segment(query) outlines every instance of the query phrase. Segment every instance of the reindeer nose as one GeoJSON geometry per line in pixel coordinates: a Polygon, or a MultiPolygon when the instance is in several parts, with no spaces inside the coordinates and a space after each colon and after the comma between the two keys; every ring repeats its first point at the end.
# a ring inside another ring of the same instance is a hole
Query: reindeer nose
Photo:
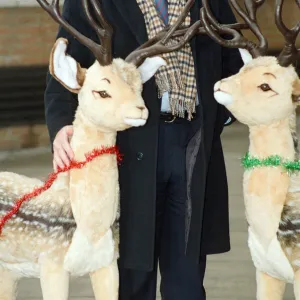
{"type": "Polygon", "coordinates": [[[222,81],[218,81],[214,86],[214,92],[216,92],[220,90],[221,82],[222,81]]]}
{"type": "Polygon", "coordinates": [[[143,106],[138,106],[136,107],[142,111],[146,108],[143,106]]]}

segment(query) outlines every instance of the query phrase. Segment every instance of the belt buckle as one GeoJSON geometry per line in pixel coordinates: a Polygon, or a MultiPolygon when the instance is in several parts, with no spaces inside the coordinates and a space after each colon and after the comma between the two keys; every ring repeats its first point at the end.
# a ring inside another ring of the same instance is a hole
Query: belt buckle
{"type": "Polygon", "coordinates": [[[165,121],[165,123],[172,123],[178,118],[176,116],[172,116],[174,117],[169,121],[165,121]]]}

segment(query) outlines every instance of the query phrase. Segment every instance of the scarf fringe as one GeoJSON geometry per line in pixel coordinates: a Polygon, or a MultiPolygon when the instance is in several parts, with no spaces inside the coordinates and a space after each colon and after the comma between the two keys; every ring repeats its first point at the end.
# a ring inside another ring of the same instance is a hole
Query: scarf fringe
{"type": "Polygon", "coordinates": [[[172,97],[172,94],[170,94],[170,98],[169,98],[171,110],[171,113],[175,116],[182,118],[185,118],[186,111],[188,115],[189,116],[187,116],[189,120],[191,120],[193,116],[193,113],[195,113],[196,105],[196,101],[192,101],[194,100],[183,98],[185,97],[178,98],[178,96],[172,97]]]}

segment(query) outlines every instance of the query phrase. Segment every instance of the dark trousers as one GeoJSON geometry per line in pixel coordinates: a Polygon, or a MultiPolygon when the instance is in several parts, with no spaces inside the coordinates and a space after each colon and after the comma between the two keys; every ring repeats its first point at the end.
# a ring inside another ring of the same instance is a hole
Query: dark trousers
{"type": "Polygon", "coordinates": [[[120,300],[156,300],[157,275],[158,265],[161,273],[161,284],[160,288],[163,300],[202,300],[206,299],[203,282],[206,265],[206,257],[203,257],[199,265],[192,262],[184,255],[185,245],[185,214],[187,193],[186,182],[186,169],[185,156],[187,143],[191,137],[191,125],[189,121],[185,120],[181,120],[177,122],[171,123],[161,122],[159,136],[159,146],[157,172],[157,199],[156,208],[157,212],[156,225],[155,269],[151,272],[146,272],[134,270],[120,269],[120,300]]]}

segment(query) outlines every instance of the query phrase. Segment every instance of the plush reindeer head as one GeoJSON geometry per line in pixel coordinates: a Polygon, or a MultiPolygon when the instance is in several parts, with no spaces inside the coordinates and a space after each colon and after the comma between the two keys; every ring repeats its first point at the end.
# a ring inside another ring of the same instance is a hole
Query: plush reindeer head
{"type": "MultiPolygon", "coordinates": [[[[210,10],[208,4],[208,0],[203,0],[204,7],[201,12],[203,25],[210,36],[217,42],[226,47],[239,48],[245,65],[238,74],[220,81],[215,84],[215,99],[221,104],[226,106],[239,121],[247,125],[270,124],[271,122],[281,120],[289,117],[295,111],[295,106],[300,100],[300,81],[292,63],[296,60],[300,58],[300,50],[295,47],[296,40],[300,30],[300,21],[294,28],[290,30],[283,24],[282,15],[283,0],[276,0],[276,22],[277,26],[285,38],[286,42],[285,46],[278,58],[275,57],[265,56],[268,48],[268,44],[257,23],[256,14],[259,7],[263,4],[265,0],[244,0],[246,9],[245,11],[236,0],[230,0],[231,4],[238,14],[245,22],[259,40],[259,44],[257,45],[243,37],[240,32],[231,28],[227,28],[217,23],[210,10]],[[217,32],[233,36],[232,40],[226,40],[220,37],[217,32]]],[[[300,2],[297,1],[299,8],[300,2]]]]}
{"type": "Polygon", "coordinates": [[[189,0],[183,12],[175,24],[131,53],[125,60],[119,59],[112,59],[112,29],[104,17],[99,4],[99,0],[82,0],[82,5],[88,21],[98,36],[100,44],[84,36],[62,18],[59,9],[59,0],[53,0],[51,4],[44,0],[37,0],[40,5],[48,12],[50,16],[84,45],[89,48],[96,58],[95,62],[88,70],[84,69],[71,57],[66,54],[68,41],[64,39],[59,39],[53,48],[50,61],[50,72],[61,84],[74,93],[78,93],[79,110],[85,118],[93,124],[102,128],[117,130],[124,130],[130,127],[142,126],[146,123],[148,116],[148,111],[141,96],[143,83],[150,79],[162,65],[166,65],[165,61],[156,55],[174,51],[184,46],[198,30],[198,23],[185,30],[183,38],[177,43],[167,46],[167,42],[174,34],[186,17],[195,0],[189,0]],[[90,12],[92,8],[94,15],[90,12]]]}

